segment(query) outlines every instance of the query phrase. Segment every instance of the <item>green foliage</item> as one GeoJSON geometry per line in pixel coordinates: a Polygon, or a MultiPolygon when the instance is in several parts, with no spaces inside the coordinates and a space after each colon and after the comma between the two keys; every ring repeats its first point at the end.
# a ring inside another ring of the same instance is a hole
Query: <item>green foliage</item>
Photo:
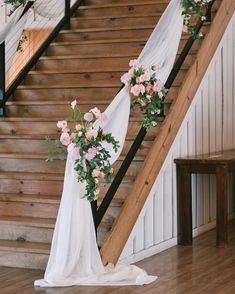
{"type": "MultiPolygon", "coordinates": [[[[93,115],[93,121],[88,121],[84,119],[84,113],[81,113],[76,105],[71,107],[71,115],[64,121],[58,122],[57,126],[61,128],[62,134],[69,136],[68,151],[71,144],[77,151],[79,151],[76,157],[74,168],[77,173],[77,180],[85,184],[85,193],[84,197],[88,199],[90,202],[97,199],[99,193],[98,184],[102,180],[107,183],[111,182],[113,170],[110,163],[110,152],[105,148],[106,144],[110,144],[116,153],[120,145],[119,144],[110,133],[105,133],[101,127],[94,127],[94,121],[100,117],[101,113],[96,107],[88,112],[93,115]],[[93,156],[88,156],[90,151],[94,152],[93,156]],[[68,124],[72,125],[69,130],[68,124]]],[[[53,161],[55,157],[55,152],[57,152],[59,159],[63,160],[65,157],[66,146],[62,144],[60,139],[52,140],[48,135],[45,139],[51,149],[46,160],[49,161],[53,161]]]]}
{"type": "Polygon", "coordinates": [[[203,38],[202,32],[196,33],[194,25],[192,23],[192,18],[194,17],[199,18],[203,21],[206,20],[206,11],[211,0],[182,0],[183,11],[182,13],[184,17],[184,30],[189,33],[190,36],[197,40],[199,40],[203,38]]]}

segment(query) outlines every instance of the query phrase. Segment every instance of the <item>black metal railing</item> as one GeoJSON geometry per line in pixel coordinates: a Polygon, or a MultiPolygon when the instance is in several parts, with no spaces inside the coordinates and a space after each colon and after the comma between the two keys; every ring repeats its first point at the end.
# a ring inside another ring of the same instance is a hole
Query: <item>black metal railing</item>
{"type": "MultiPolygon", "coordinates": [[[[128,169],[144,139],[147,132],[145,128],[141,127],[141,128],[134,141],[120,167],[109,188],[102,202],[99,207],[95,217],[94,216],[95,221],[95,225],[96,229],[97,229],[103,218],[123,179],[128,169]]],[[[189,37],[182,51],[174,65],[172,70],[164,86],[168,89],[170,89],[187,56],[188,56],[190,50],[195,40],[193,37],[189,37]]],[[[215,0],[212,0],[208,6],[206,15],[207,17],[206,21],[211,21],[211,10],[213,3],[214,5],[215,0]]],[[[197,35],[200,31],[205,21],[199,20],[195,27],[195,32],[197,35]]]]}
{"type": "MultiPolygon", "coordinates": [[[[30,70],[31,70],[38,60],[46,50],[50,44],[56,37],[61,29],[70,29],[70,23],[71,17],[82,3],[84,0],[78,0],[74,3],[72,8],[70,0],[65,0],[65,9],[64,15],[49,35],[34,54],[22,69],[14,80],[10,85],[6,91],[6,85],[5,62],[5,41],[0,46],[0,116],[5,116],[6,114],[5,104],[8,99],[22,82],[30,70]]],[[[29,0],[26,5],[24,10],[20,18],[22,18],[26,12],[30,9],[34,2],[29,0]]]]}

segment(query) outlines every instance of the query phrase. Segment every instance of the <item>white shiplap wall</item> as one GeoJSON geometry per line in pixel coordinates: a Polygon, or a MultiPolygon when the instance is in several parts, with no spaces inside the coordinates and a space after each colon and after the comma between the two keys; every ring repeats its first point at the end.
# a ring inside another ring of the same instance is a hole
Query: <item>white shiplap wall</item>
{"type": "MultiPolygon", "coordinates": [[[[172,159],[182,156],[199,154],[228,149],[235,147],[235,44],[235,14],[231,20],[202,81],[171,148],[143,209],[132,232],[119,260],[121,261],[135,262],[177,244],[177,232],[176,181],[176,169],[172,159]]],[[[192,175],[193,205],[193,221],[194,235],[197,235],[215,226],[215,175],[192,175]]],[[[233,216],[234,208],[233,191],[234,191],[232,175],[229,180],[229,209],[230,217],[233,216]]]]}

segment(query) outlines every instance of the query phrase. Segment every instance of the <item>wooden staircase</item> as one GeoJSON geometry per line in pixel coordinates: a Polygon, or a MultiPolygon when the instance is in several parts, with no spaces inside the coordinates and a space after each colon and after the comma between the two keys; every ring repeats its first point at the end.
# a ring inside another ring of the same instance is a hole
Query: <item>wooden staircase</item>
{"type": "MultiPolygon", "coordinates": [[[[73,99],[77,99],[82,111],[86,111],[95,106],[104,110],[116,94],[120,86],[120,77],[128,68],[129,60],[138,56],[157,22],[170,0],[153,0],[144,2],[140,0],[86,0],[84,5],[79,8],[71,21],[72,26],[70,30],[63,30],[57,37],[27,76],[23,84],[19,86],[7,103],[7,117],[0,120],[0,265],[33,268],[45,268],[47,262],[54,225],[62,191],[63,177],[65,162],[57,160],[51,163],[44,161],[48,152],[48,147],[44,140],[45,135],[55,137],[58,133],[56,122],[66,117],[70,103],[73,99]]],[[[149,150],[161,127],[159,122],[159,126],[149,131],[126,175],[99,229],[98,236],[98,242],[101,246],[117,215],[149,150]]],[[[176,99],[179,90],[200,46],[200,42],[196,42],[187,58],[170,91],[168,97],[172,100],[176,99]]],[[[115,164],[116,172],[140,128],[140,114],[136,111],[131,114],[127,138],[122,155],[115,164]]],[[[102,185],[100,199],[104,197],[109,186],[102,185]]],[[[189,36],[183,34],[178,54],[189,36]]],[[[207,33],[209,26],[205,25],[203,31],[207,33]]],[[[214,14],[220,1],[218,2],[214,7],[214,14]]]]}

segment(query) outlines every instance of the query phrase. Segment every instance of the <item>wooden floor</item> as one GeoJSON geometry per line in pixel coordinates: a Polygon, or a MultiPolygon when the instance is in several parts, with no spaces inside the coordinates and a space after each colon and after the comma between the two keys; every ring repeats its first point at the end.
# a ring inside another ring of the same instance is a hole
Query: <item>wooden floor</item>
{"type": "Polygon", "coordinates": [[[193,247],[184,247],[176,246],[155,256],[138,263],[138,265],[146,269],[150,274],[159,275],[157,281],[149,285],[144,286],[120,287],[76,287],[41,289],[34,289],[33,285],[34,279],[39,279],[43,277],[43,271],[0,267],[0,294],[11,294],[15,293],[20,294],[43,293],[56,294],[73,294],[77,293],[86,294],[127,294],[131,293],[160,294],[189,294],[193,293],[208,294],[235,294],[235,220],[229,224],[229,244],[228,248],[215,248],[215,230],[211,231],[195,239],[193,247]]]}

